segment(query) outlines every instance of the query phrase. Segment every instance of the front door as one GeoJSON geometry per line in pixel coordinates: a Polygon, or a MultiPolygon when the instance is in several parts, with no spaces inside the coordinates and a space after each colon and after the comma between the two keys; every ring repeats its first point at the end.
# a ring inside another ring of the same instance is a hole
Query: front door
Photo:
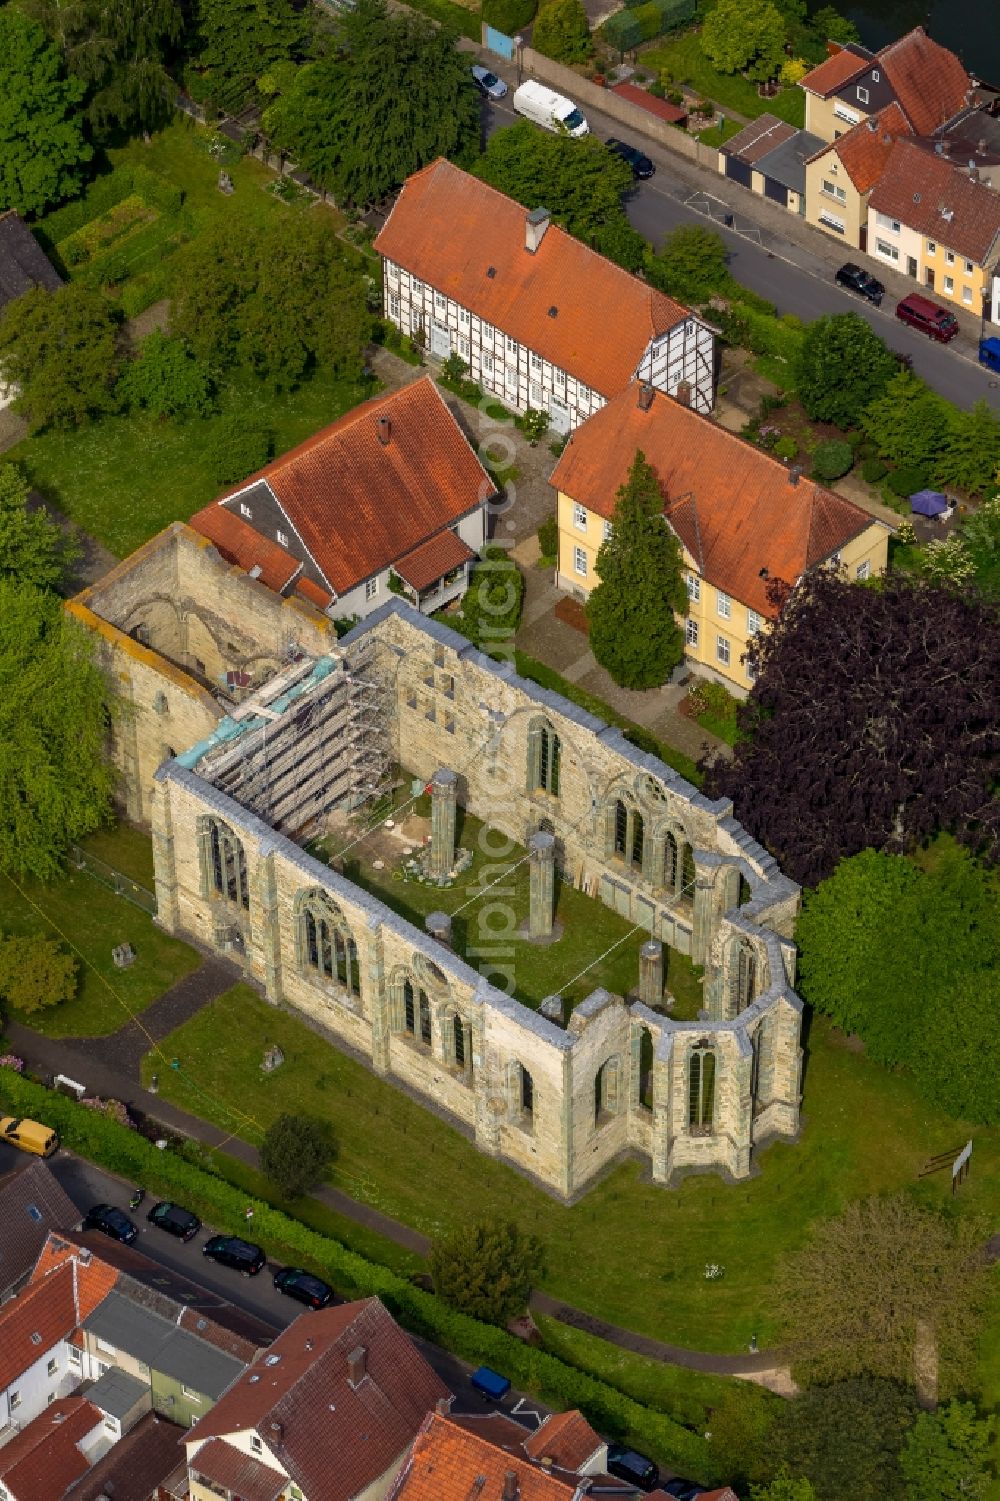
{"type": "Polygon", "coordinates": [[[550,397],[549,406],[550,424],[553,431],[561,436],[570,433],[570,411],[567,405],[557,401],[554,397],[550,397]]]}
{"type": "Polygon", "coordinates": [[[907,256],[907,274],[914,279],[917,277],[918,268],[917,261],[913,256],[907,256]]]}
{"type": "Polygon", "coordinates": [[[935,273],[933,268],[927,267],[925,270],[925,279],[926,287],[930,290],[934,290],[935,280],[935,273]]]}
{"type": "Polygon", "coordinates": [[[431,354],[436,357],[444,359],[451,354],[451,342],[449,330],[435,321],[431,325],[431,354]]]}

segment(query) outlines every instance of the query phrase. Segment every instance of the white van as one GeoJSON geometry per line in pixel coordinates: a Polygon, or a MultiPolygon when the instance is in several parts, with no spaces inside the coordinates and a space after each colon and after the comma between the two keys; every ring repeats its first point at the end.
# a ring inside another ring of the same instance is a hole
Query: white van
{"type": "Polygon", "coordinates": [[[579,108],[569,99],[534,81],[524,82],[515,92],[512,101],[514,111],[549,130],[578,137],[589,134],[589,127],[579,108]]]}

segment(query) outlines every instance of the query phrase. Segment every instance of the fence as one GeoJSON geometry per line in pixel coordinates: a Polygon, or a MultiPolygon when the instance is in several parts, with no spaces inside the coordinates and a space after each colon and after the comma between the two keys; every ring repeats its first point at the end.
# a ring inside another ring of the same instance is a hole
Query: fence
{"type": "Polygon", "coordinates": [[[154,917],[158,908],[155,895],[134,880],[78,846],[74,845],[70,849],[70,862],[77,869],[86,872],[119,895],[130,901],[154,917]]]}

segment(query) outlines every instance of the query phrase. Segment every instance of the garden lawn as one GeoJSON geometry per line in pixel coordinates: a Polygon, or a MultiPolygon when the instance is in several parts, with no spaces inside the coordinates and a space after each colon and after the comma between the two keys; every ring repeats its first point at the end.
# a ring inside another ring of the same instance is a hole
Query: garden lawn
{"type": "Polygon", "coordinates": [[[649,49],[639,53],[639,65],[644,70],[670,74],[672,83],[687,85],[725,109],[729,109],[751,121],[767,111],[797,127],[804,126],[804,92],[797,86],[785,88],[772,98],[763,98],[758,95],[756,86],[739,75],[724,75],[717,72],[702,52],[699,31],[689,31],[680,35],[660,39],[649,49]]]}
{"type": "MultiPolygon", "coordinates": [[[[68,869],[61,878],[48,884],[0,876],[0,932],[7,934],[37,934],[57,939],[77,952],[79,988],[74,1000],[28,1015],[11,1011],[11,1017],[49,1036],[103,1036],[124,1026],[132,1013],[142,1011],[177,981],[198,966],[199,956],[193,949],[161,932],[146,913],[84,871],[68,869]],[[130,941],[138,956],[128,969],[115,969],[112,948],[130,941]]],[[[124,828],[95,836],[85,844],[91,852],[144,884],[150,884],[149,839],[134,830],[124,828]]]]}
{"type": "MultiPolygon", "coordinates": [[[[293,1015],[270,1006],[247,987],[235,987],[175,1032],[162,1046],[198,1081],[195,1091],[179,1073],[159,1067],[161,1093],[175,1104],[224,1124],[231,1105],[248,1113],[261,1129],[283,1111],[315,1113],[330,1121],[339,1147],[330,1181],[350,1195],[429,1235],[490,1216],[512,1217],[543,1240],[548,1261],[541,1285],[556,1296],[618,1324],[694,1349],[744,1351],[754,1332],[765,1349],[775,1336],[774,1268],[781,1254],[800,1245],[810,1224],[837,1212],[851,1199],[904,1187],[937,1204],[950,1198],[944,1177],[916,1178],[927,1157],[973,1135],[976,1145],[973,1173],[958,1202],[960,1210],[995,1210],[995,1184],[1000,1166],[1000,1133],[951,1121],[922,1104],[907,1077],[888,1073],[838,1043],[826,1023],[813,1023],[805,1082],[804,1127],[798,1143],[777,1143],[759,1153],[757,1177],[734,1186],[713,1175],[686,1178],[672,1192],[653,1186],[637,1160],[618,1165],[573,1207],[562,1206],[511,1168],[479,1153],[465,1135],[314,1033],[293,1015]],[[287,1061],[270,1076],[260,1071],[263,1048],[278,1043],[287,1061]],[[704,1267],[712,1261],[726,1268],[721,1280],[706,1281],[704,1267]]],[[[155,1069],[147,1056],[144,1077],[155,1069]]]]}

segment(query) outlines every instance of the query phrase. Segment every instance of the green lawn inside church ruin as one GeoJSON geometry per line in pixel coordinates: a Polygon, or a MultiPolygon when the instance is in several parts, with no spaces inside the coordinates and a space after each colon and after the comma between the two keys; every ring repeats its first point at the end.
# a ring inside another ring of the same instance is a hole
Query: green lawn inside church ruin
{"type": "Polygon", "coordinates": [[[315,1113],[331,1121],[339,1149],[329,1181],[361,1203],[369,1204],[428,1235],[471,1221],[501,1215],[540,1235],[548,1257],[542,1287],[572,1304],[621,1325],[691,1348],[740,1352],[755,1332],[765,1348],[777,1328],[773,1273],[780,1255],[801,1243],[811,1223],[837,1212],[851,1199],[904,1187],[935,1203],[949,1197],[946,1176],[917,1179],[926,1158],[974,1136],[973,1172],[958,1201],[960,1211],[986,1212],[993,1200],[1000,1167],[1000,1130],[966,1127],[923,1106],[906,1076],[888,1073],[850,1049],[824,1021],[811,1026],[801,1140],[762,1149],[753,1179],[733,1186],[714,1174],[688,1178],[673,1190],[653,1186],[639,1161],[622,1162],[571,1207],[564,1207],[512,1168],[480,1154],[464,1134],[324,1040],[290,1013],[270,1006],[247,986],[238,986],[212,1003],[162,1044],[198,1086],[147,1056],[144,1077],[156,1070],[165,1099],[251,1139],[283,1111],[315,1113]],[[285,1064],[268,1076],[259,1068],[264,1047],[276,1042],[285,1053],[285,1064]],[[720,1281],[705,1280],[707,1262],[726,1268],[720,1281]]]}

